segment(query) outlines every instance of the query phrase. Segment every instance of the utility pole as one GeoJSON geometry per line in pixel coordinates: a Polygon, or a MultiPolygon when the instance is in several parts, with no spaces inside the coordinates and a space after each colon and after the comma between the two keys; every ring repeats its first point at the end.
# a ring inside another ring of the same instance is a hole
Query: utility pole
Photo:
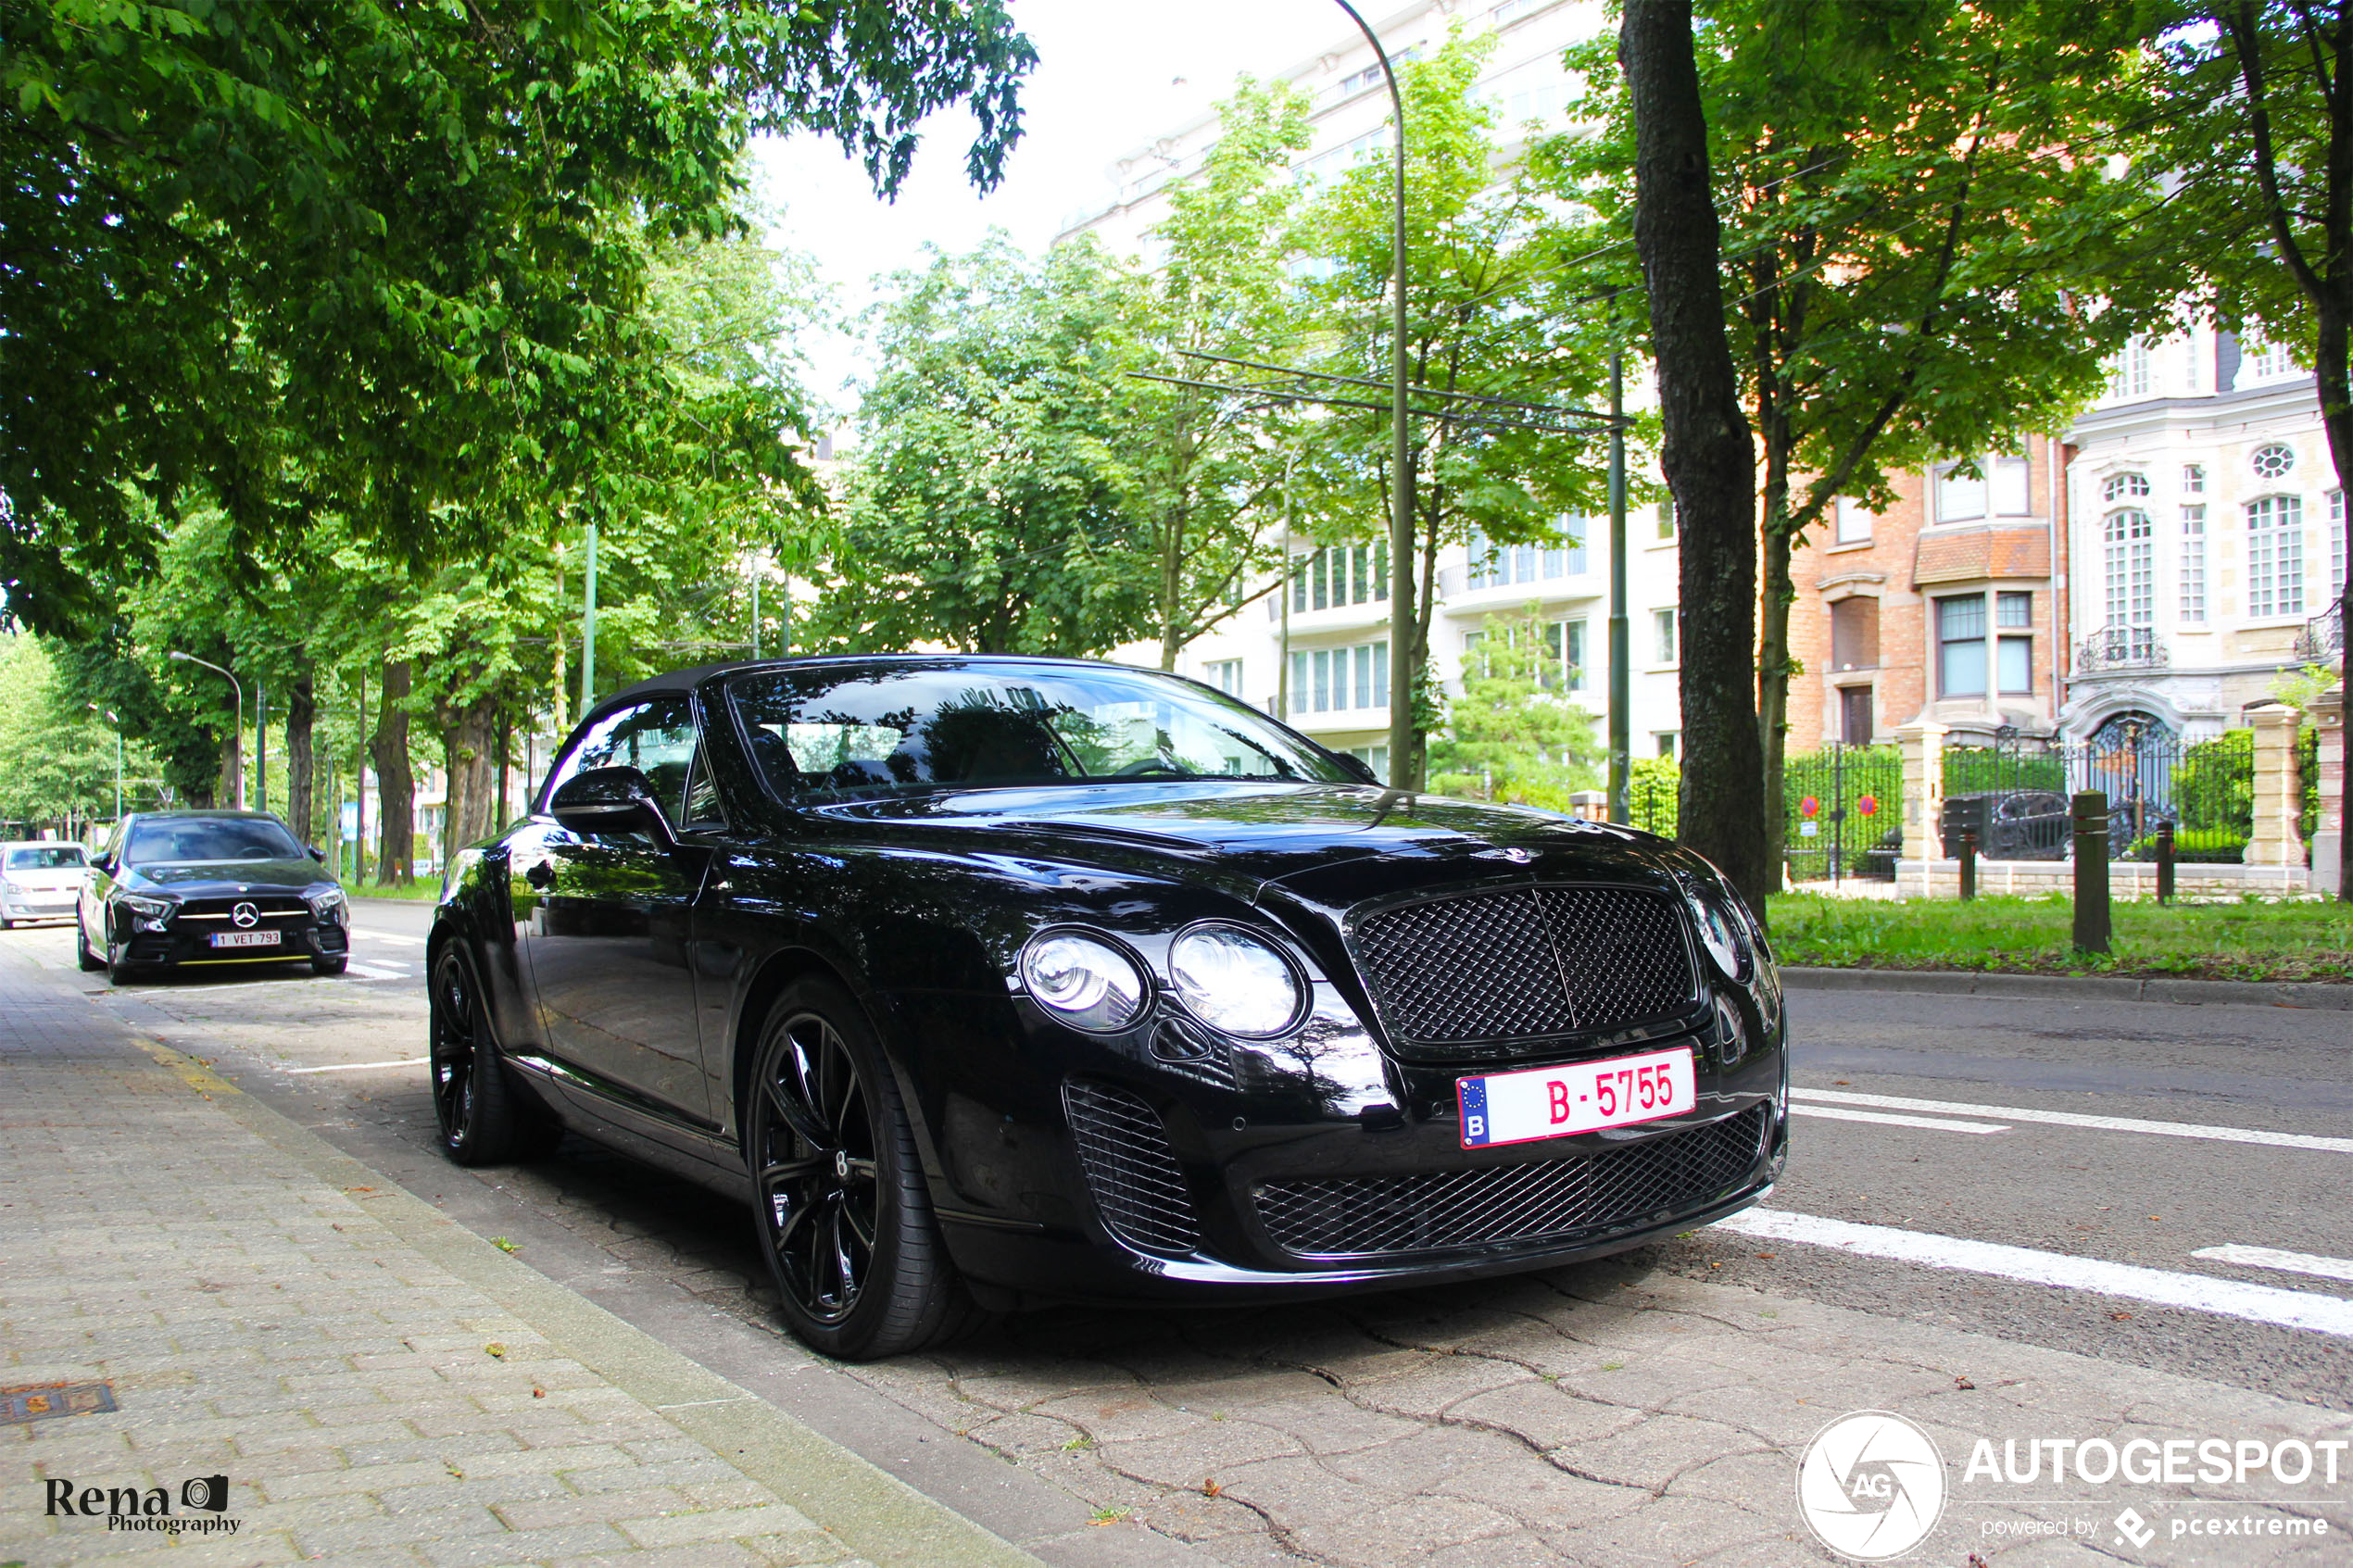
{"type": "Polygon", "coordinates": [[[755,562],[750,583],[750,658],[756,661],[760,657],[761,634],[761,571],[759,563],[755,562]]]}
{"type": "Polygon", "coordinates": [[[178,650],[172,650],[167,655],[170,660],[194,663],[213,671],[230,680],[236,696],[236,739],[239,764],[234,781],[235,809],[245,809],[246,798],[243,740],[244,704],[242,684],[231,671],[223,667],[178,650]]]}
{"type": "Polygon", "coordinates": [[[123,776],[124,759],[123,740],[120,719],[114,711],[104,709],[95,702],[86,702],[85,707],[92,711],[100,713],[115,731],[116,746],[115,784],[114,788],[115,820],[120,824],[123,812],[123,776]]]}
{"type": "Polygon", "coordinates": [[[1412,643],[1415,622],[1413,474],[1407,391],[1407,264],[1405,119],[1402,94],[1390,61],[1375,32],[1349,0],[1335,0],[1362,31],[1377,56],[1391,98],[1394,120],[1391,413],[1390,621],[1390,783],[1402,791],[1413,784],[1415,665],[1412,643]]]}
{"type": "Polygon", "coordinates": [[[267,715],[266,683],[258,681],[256,701],[256,786],[257,810],[268,811],[267,773],[267,715]]]}
{"type": "Polygon", "coordinates": [[[583,627],[583,654],[578,717],[584,721],[593,702],[596,664],[598,564],[598,527],[593,521],[585,525],[585,605],[583,627]]]}
{"type": "Polygon", "coordinates": [[[1626,448],[1623,403],[1623,348],[1614,346],[1611,358],[1610,449],[1608,482],[1610,581],[1608,728],[1609,762],[1608,813],[1611,822],[1630,824],[1630,687],[1626,518],[1626,448]]]}

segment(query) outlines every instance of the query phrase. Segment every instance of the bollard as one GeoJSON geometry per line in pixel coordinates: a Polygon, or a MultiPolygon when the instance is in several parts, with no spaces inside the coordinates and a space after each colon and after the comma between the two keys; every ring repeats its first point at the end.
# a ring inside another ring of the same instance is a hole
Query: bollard
{"type": "Polygon", "coordinates": [[[1960,837],[1959,872],[1959,898],[1965,902],[1975,899],[1977,889],[1977,865],[1978,839],[1974,831],[1965,831],[1960,837]]]}
{"type": "Polygon", "coordinates": [[[2111,914],[2109,902],[2108,810],[2106,792],[2089,790],[2072,796],[2074,876],[2073,946],[2078,952],[2107,954],[2110,949],[2111,914]]]}
{"type": "Polygon", "coordinates": [[[2175,853],[2174,824],[2169,820],[2162,820],[2158,822],[2157,836],[2157,898],[2161,906],[2171,903],[2175,890],[2175,853]]]}

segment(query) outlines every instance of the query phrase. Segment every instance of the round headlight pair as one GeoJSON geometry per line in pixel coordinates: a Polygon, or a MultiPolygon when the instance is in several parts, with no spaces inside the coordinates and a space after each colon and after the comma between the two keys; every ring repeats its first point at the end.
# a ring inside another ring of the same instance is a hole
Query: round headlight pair
{"type": "MultiPolygon", "coordinates": [[[[1207,1024],[1237,1035],[1262,1037],[1281,1033],[1297,1021],[1305,995],[1292,966],[1269,944],[1239,928],[1207,924],[1186,931],[1171,946],[1168,961],[1173,987],[1189,1011],[1207,1024]]],[[[1025,947],[1020,967],[1024,983],[1036,1001],[1077,1027],[1104,1033],[1129,1027],[1143,1014],[1150,989],[1139,965],[1117,946],[1086,934],[1064,930],[1040,934],[1025,947]]]]}

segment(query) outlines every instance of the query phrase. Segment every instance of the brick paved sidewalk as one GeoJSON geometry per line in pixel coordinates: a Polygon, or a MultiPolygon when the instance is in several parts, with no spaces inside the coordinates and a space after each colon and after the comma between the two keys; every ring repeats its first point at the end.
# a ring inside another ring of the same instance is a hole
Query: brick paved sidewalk
{"type": "Polygon", "coordinates": [[[597,1563],[1035,1565],[1033,1559],[498,1251],[180,1054],[139,1038],[68,987],[0,956],[0,1388],[37,1390],[0,1399],[0,1564],[55,1565],[170,1548],[173,1562],[390,1564],[597,1563]],[[208,1512],[191,1493],[225,1475],[225,1508],[208,1512]],[[48,1511],[62,1489],[73,1512],[48,1511]]]}

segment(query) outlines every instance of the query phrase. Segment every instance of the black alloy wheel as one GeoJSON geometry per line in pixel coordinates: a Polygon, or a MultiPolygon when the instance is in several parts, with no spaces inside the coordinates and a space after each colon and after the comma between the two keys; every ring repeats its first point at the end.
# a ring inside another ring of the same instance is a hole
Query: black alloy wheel
{"type": "Polygon", "coordinates": [[[834,985],[811,979],[789,986],[772,1010],[761,1038],[743,1118],[755,1187],[755,1221],[788,1324],[799,1338],[824,1353],[848,1360],[875,1360],[917,1349],[965,1332],[980,1316],[938,1237],[910,1126],[894,1080],[857,1003],[834,985]]]}
{"type": "Polygon", "coordinates": [[[551,1151],[562,1135],[561,1124],[518,1096],[507,1080],[482,1012],[481,991],[472,962],[459,945],[452,941],[434,963],[430,1004],[428,1065],[437,1131],[444,1154],[461,1166],[481,1166],[541,1157],[551,1151]]]}

